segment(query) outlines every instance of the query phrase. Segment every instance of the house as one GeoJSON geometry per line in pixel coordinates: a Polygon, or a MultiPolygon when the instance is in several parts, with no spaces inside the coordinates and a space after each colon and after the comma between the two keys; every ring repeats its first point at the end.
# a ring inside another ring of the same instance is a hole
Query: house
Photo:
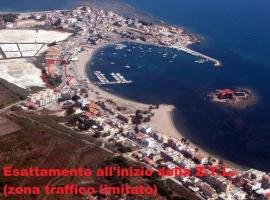
{"type": "Polygon", "coordinates": [[[154,165],[153,159],[152,161],[149,157],[145,156],[143,159],[143,162],[144,160],[147,164],[151,165],[154,165]]]}
{"type": "Polygon", "coordinates": [[[89,105],[89,100],[87,98],[83,98],[76,101],[79,103],[81,107],[85,107],[88,103],[89,105]]]}
{"type": "Polygon", "coordinates": [[[73,25],[78,21],[76,18],[68,18],[67,21],[68,25],[72,26],[73,25]]]}
{"type": "Polygon", "coordinates": [[[270,176],[268,175],[264,175],[262,178],[262,188],[265,189],[270,189],[270,176]]]}
{"type": "Polygon", "coordinates": [[[14,24],[11,22],[7,22],[6,25],[6,29],[10,29],[14,28],[14,24]]]}
{"type": "Polygon", "coordinates": [[[74,112],[74,114],[79,114],[83,112],[80,108],[73,108],[74,112]]]}
{"type": "Polygon", "coordinates": [[[54,91],[55,90],[50,89],[46,89],[46,90],[41,91],[32,95],[30,98],[30,100],[31,102],[36,104],[41,107],[43,106],[47,106],[48,104],[57,102],[61,97],[61,94],[54,91]]]}
{"type": "Polygon", "coordinates": [[[21,103],[23,104],[22,105],[28,108],[29,109],[37,109],[38,107],[38,105],[30,101],[25,101],[21,103]]]}
{"type": "Polygon", "coordinates": [[[217,197],[217,193],[216,192],[210,185],[206,183],[203,183],[199,186],[202,192],[207,198],[208,200],[208,198],[212,198],[217,197]]]}
{"type": "Polygon", "coordinates": [[[231,194],[233,198],[234,199],[241,200],[245,200],[247,196],[247,193],[238,188],[234,187],[232,191],[231,190],[231,194]]]}
{"type": "Polygon", "coordinates": [[[229,89],[224,89],[220,90],[217,90],[217,93],[216,94],[219,99],[233,99],[234,95],[234,91],[233,91],[229,89]]]}
{"type": "Polygon", "coordinates": [[[207,157],[205,157],[199,153],[196,153],[193,159],[195,163],[200,164],[206,164],[208,160],[207,157]]]}
{"type": "Polygon", "coordinates": [[[152,130],[150,126],[142,126],[141,129],[142,132],[147,134],[151,133],[152,130]]]}
{"type": "Polygon", "coordinates": [[[125,114],[117,113],[117,118],[125,123],[130,124],[131,124],[131,118],[127,116],[123,115],[125,114]]]}

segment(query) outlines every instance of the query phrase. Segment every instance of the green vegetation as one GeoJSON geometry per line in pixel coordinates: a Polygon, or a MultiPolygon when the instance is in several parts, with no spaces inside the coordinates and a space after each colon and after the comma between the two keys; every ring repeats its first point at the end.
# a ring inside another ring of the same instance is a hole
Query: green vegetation
{"type": "Polygon", "coordinates": [[[62,81],[62,76],[55,75],[54,77],[50,76],[48,79],[48,83],[52,86],[56,87],[60,85],[61,84],[63,80],[62,81]]]}
{"type": "Polygon", "coordinates": [[[2,79],[0,79],[0,108],[2,108],[17,101],[22,100],[27,96],[29,92],[24,89],[20,88],[15,85],[8,82],[2,79]]]}
{"type": "Polygon", "coordinates": [[[9,22],[13,23],[17,18],[18,16],[19,15],[10,13],[8,14],[2,15],[2,19],[3,19],[5,23],[9,22]]]}

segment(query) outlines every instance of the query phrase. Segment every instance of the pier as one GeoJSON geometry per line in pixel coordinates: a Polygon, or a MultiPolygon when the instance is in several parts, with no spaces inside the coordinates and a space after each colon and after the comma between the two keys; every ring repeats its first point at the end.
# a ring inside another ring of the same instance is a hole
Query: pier
{"type": "Polygon", "coordinates": [[[130,80],[126,80],[124,76],[119,73],[111,73],[111,76],[116,80],[114,81],[110,81],[106,78],[104,74],[99,71],[95,71],[94,73],[95,75],[99,80],[99,82],[97,82],[94,84],[101,85],[118,84],[129,84],[134,82],[130,80]]]}
{"type": "Polygon", "coordinates": [[[207,60],[205,61],[210,61],[214,63],[214,66],[221,66],[221,62],[218,60],[210,57],[203,54],[190,49],[185,47],[173,46],[172,47],[177,49],[178,50],[183,51],[189,54],[199,57],[202,57],[200,58],[207,60]]]}

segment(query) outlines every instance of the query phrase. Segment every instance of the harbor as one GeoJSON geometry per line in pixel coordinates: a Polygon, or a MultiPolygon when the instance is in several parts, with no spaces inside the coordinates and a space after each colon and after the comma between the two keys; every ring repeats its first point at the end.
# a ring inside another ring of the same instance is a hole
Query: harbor
{"type": "Polygon", "coordinates": [[[134,82],[130,80],[126,80],[124,76],[119,73],[114,73],[113,71],[110,75],[114,78],[115,81],[110,81],[106,78],[105,74],[104,74],[100,71],[94,71],[94,73],[96,77],[99,81],[100,82],[95,82],[95,84],[100,85],[118,84],[129,84],[134,82]]]}
{"type": "MultiPolygon", "coordinates": [[[[203,54],[190,49],[182,46],[174,46],[172,47],[178,50],[182,51],[188,54],[190,54],[194,56],[202,58],[201,60],[203,60],[213,62],[214,66],[219,67],[217,66],[221,66],[222,63],[219,60],[215,59],[203,54]]],[[[197,62],[200,63],[200,62],[201,61],[197,62]]]]}

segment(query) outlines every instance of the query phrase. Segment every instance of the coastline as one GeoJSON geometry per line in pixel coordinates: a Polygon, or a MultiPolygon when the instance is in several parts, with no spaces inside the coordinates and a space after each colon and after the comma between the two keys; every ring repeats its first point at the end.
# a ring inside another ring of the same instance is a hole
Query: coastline
{"type": "Polygon", "coordinates": [[[144,109],[149,107],[150,105],[133,101],[131,100],[125,99],[114,94],[108,92],[95,85],[89,78],[87,72],[87,66],[88,64],[92,59],[96,51],[103,47],[113,43],[109,43],[109,44],[98,45],[97,47],[93,48],[94,47],[90,48],[89,47],[85,48],[85,50],[79,53],[78,54],[79,61],[78,61],[74,63],[79,75],[81,79],[86,80],[89,82],[90,89],[94,90],[89,92],[92,93],[90,92],[98,93],[99,98],[107,99],[111,99],[115,102],[124,106],[130,106],[139,109],[144,109]]]}
{"type": "MultiPolygon", "coordinates": [[[[105,99],[110,99],[119,105],[123,106],[127,106],[135,111],[135,110],[148,108],[151,105],[138,102],[128,99],[119,96],[108,92],[99,87],[92,82],[89,78],[87,73],[87,69],[88,63],[92,60],[95,53],[97,51],[101,48],[112,43],[108,43],[106,44],[96,46],[98,47],[85,48],[85,51],[78,53],[79,61],[74,63],[80,77],[84,80],[88,80],[90,88],[89,92],[93,97],[93,92],[98,94],[99,97],[105,99]]],[[[155,114],[152,118],[149,124],[153,129],[161,133],[167,137],[171,137],[180,140],[183,138],[186,138],[184,134],[177,130],[173,120],[173,112],[175,108],[173,105],[160,104],[158,109],[155,109],[155,114]]],[[[194,148],[198,148],[200,154],[207,157],[210,155],[216,156],[211,153],[207,152],[190,141],[188,140],[190,147],[194,148]]]]}
{"type": "MultiPolygon", "coordinates": [[[[89,78],[87,73],[87,69],[88,63],[92,60],[95,53],[100,49],[108,45],[115,44],[121,41],[114,42],[97,45],[96,47],[85,47],[85,50],[79,53],[78,52],[79,61],[73,62],[79,75],[82,80],[87,80],[89,83],[89,87],[88,94],[92,96],[94,95],[98,96],[98,100],[102,99],[107,100],[109,99],[119,105],[127,107],[134,112],[138,109],[144,109],[149,108],[149,104],[142,103],[121,97],[117,95],[106,91],[101,88],[93,83],[89,78]]],[[[207,151],[189,140],[182,132],[177,129],[174,123],[173,117],[173,113],[175,109],[174,105],[160,104],[158,109],[155,109],[155,114],[152,118],[149,124],[153,129],[159,132],[165,136],[173,138],[180,140],[183,138],[187,139],[190,147],[194,148],[198,148],[198,153],[205,157],[209,157],[210,156],[218,159],[223,161],[227,165],[233,167],[237,169],[246,169],[246,166],[241,166],[235,163],[234,163],[214,154],[214,153],[207,151]]]]}

